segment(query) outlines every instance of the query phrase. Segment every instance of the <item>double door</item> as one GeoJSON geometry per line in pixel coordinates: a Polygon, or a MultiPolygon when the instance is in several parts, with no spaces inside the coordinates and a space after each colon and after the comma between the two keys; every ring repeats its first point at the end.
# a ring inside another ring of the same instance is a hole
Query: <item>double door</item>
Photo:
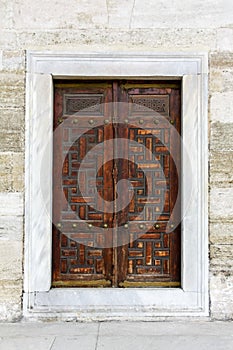
{"type": "Polygon", "coordinates": [[[181,101],[179,81],[56,81],[54,93],[54,144],[53,177],[53,287],[175,287],[180,285],[180,204],[179,200],[180,146],[180,109],[181,101]]]}

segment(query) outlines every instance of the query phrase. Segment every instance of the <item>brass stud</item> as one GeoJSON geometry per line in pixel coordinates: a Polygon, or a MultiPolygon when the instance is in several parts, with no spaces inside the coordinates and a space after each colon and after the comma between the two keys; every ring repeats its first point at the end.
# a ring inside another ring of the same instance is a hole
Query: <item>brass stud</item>
{"type": "Polygon", "coordinates": [[[130,120],[126,119],[124,121],[127,125],[129,121],[130,120]]]}
{"type": "Polygon", "coordinates": [[[61,124],[63,122],[63,118],[59,117],[61,118],[58,118],[58,124],[61,124]]]}
{"type": "Polygon", "coordinates": [[[140,224],[139,227],[140,229],[144,229],[144,225],[142,224],[140,224]]]}
{"type": "Polygon", "coordinates": [[[61,228],[62,226],[62,224],[61,223],[57,223],[57,228],[61,228]]]}
{"type": "Polygon", "coordinates": [[[90,222],[88,225],[89,228],[92,228],[93,226],[90,222]]]}
{"type": "Polygon", "coordinates": [[[139,124],[143,124],[144,122],[143,118],[142,120],[141,118],[139,121],[139,124]]]}
{"type": "Polygon", "coordinates": [[[170,120],[170,124],[174,125],[172,124],[174,124],[174,120],[170,120]]]}
{"type": "Polygon", "coordinates": [[[94,120],[92,119],[90,119],[89,122],[89,124],[92,124],[90,125],[94,124],[94,120]]]}
{"type": "Polygon", "coordinates": [[[126,223],[124,226],[125,229],[126,227],[126,229],[130,226],[126,223]]]}
{"type": "Polygon", "coordinates": [[[108,224],[105,223],[103,226],[104,228],[108,228],[108,224]]]}
{"type": "Polygon", "coordinates": [[[104,124],[109,124],[109,120],[107,119],[105,119],[104,122],[104,124]]]}
{"type": "Polygon", "coordinates": [[[75,224],[74,222],[72,225],[73,228],[76,228],[77,226],[76,222],[75,224]]]}
{"type": "Polygon", "coordinates": [[[159,122],[156,118],[154,121],[154,125],[155,123],[156,125],[160,123],[159,122]]]}
{"type": "Polygon", "coordinates": [[[73,124],[77,124],[78,123],[78,119],[74,119],[72,122],[73,124]]]}
{"type": "Polygon", "coordinates": [[[157,230],[158,228],[159,230],[160,226],[159,224],[155,224],[154,226],[157,230]]]}
{"type": "Polygon", "coordinates": [[[170,227],[173,228],[174,228],[174,224],[171,224],[170,227]]]}

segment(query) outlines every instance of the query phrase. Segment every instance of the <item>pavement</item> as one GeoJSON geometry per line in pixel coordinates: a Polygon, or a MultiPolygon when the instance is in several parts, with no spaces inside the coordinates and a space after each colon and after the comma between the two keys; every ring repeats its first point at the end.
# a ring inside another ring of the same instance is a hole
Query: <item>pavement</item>
{"type": "Polygon", "coordinates": [[[164,322],[110,322],[88,323],[32,323],[24,322],[8,324],[4,323],[0,324],[0,350],[64,350],[98,350],[102,349],[117,350],[205,350],[233,350],[233,322],[189,321],[171,321],[164,322]]]}

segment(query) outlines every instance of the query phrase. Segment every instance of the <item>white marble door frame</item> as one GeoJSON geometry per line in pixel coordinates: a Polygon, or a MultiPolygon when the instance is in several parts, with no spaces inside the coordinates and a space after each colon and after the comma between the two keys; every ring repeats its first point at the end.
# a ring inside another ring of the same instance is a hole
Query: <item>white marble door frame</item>
{"type": "Polygon", "coordinates": [[[132,319],[152,319],[160,317],[181,316],[208,316],[209,311],[208,298],[208,115],[207,110],[208,93],[207,89],[208,73],[208,61],[206,53],[134,53],[107,53],[47,52],[29,51],[27,55],[26,135],[25,188],[25,249],[24,272],[24,315],[28,317],[43,318],[58,317],[62,319],[132,319]],[[53,105],[53,78],[83,78],[182,79],[182,133],[183,137],[182,180],[182,206],[184,214],[182,226],[182,288],[147,288],[115,289],[67,288],[51,289],[51,280],[52,232],[51,228],[52,202],[52,149],[53,105]],[[190,174],[184,146],[192,163],[192,185],[195,190],[190,201],[190,174]]]}

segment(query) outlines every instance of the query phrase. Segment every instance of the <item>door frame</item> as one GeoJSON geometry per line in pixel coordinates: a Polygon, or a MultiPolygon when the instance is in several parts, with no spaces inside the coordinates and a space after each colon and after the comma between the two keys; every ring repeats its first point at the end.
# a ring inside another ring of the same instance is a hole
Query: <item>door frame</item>
{"type": "Polygon", "coordinates": [[[208,57],[206,53],[158,53],[154,52],[140,53],[111,52],[107,54],[99,53],[84,53],[56,51],[50,52],[27,51],[26,103],[25,171],[25,203],[24,288],[24,316],[31,318],[88,319],[152,319],[160,317],[181,316],[209,316],[208,282],[208,57]],[[182,134],[183,138],[182,153],[182,209],[183,213],[182,232],[182,260],[181,264],[182,288],[143,288],[121,289],[66,288],[51,289],[52,218],[52,148],[53,126],[53,78],[65,79],[73,77],[79,79],[115,79],[119,78],[153,80],[182,79],[182,134]],[[190,194],[190,174],[194,191],[190,194]],[[191,169],[188,165],[190,159],[191,169]]]}

